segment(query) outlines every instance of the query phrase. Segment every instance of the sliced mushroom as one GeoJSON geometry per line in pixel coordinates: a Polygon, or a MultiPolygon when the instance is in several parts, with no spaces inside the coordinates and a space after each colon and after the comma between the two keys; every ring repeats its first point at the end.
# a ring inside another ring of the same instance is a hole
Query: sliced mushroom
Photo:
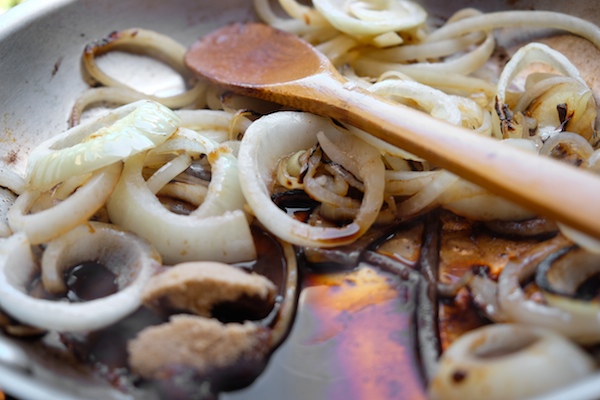
{"type": "Polygon", "coordinates": [[[227,264],[216,262],[189,262],[179,264],[153,277],[146,286],[142,298],[145,305],[157,311],[187,311],[202,316],[208,317],[212,316],[214,307],[219,304],[247,299],[259,299],[270,307],[274,304],[277,288],[270,280],[263,276],[255,273],[248,273],[241,269],[227,264]]]}
{"type": "Polygon", "coordinates": [[[218,320],[195,316],[185,315],[176,315],[171,318],[170,322],[153,327],[146,328],[133,340],[128,344],[129,361],[133,371],[143,377],[149,379],[169,379],[171,369],[191,368],[201,375],[217,370],[228,368],[240,363],[262,362],[270,348],[269,344],[270,334],[268,329],[251,322],[222,324],[218,320]]]}

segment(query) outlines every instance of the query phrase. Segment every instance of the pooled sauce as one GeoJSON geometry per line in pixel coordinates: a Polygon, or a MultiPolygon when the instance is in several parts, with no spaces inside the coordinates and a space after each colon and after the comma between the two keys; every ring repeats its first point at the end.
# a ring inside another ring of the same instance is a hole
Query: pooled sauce
{"type": "Polygon", "coordinates": [[[116,282],[116,276],[103,265],[95,262],[84,262],[69,269],[65,274],[65,281],[68,288],[67,298],[73,302],[88,301],[108,296],[117,292],[118,288],[116,282]]]}
{"type": "MultiPolygon", "coordinates": [[[[329,399],[334,400],[391,399],[415,400],[426,398],[424,381],[421,372],[416,335],[415,315],[417,286],[396,274],[368,264],[359,264],[357,268],[339,267],[333,269],[322,265],[304,264],[302,270],[302,287],[294,325],[285,342],[275,351],[262,375],[249,387],[236,392],[224,393],[219,397],[224,400],[243,400],[250,399],[281,400],[329,399]]],[[[414,264],[418,256],[422,226],[418,224],[400,230],[391,238],[398,246],[388,245],[385,249],[414,264]],[[408,244],[411,233],[415,242],[408,244]]]]}

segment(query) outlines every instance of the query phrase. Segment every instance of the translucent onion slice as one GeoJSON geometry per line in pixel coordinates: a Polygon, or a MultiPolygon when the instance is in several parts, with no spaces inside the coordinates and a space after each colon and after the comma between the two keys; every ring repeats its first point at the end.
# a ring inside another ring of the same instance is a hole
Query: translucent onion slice
{"type": "Polygon", "coordinates": [[[279,0],[279,3],[286,13],[293,18],[303,21],[308,25],[318,27],[329,27],[330,25],[328,21],[314,8],[301,4],[294,0],[279,0]]]}
{"type": "Polygon", "coordinates": [[[521,399],[550,392],[556,389],[578,381],[593,373],[595,369],[595,362],[586,352],[562,336],[550,330],[515,324],[492,324],[472,331],[460,337],[441,355],[438,371],[428,387],[431,400],[460,400],[481,399],[483,392],[485,398],[490,400],[521,399]]]}
{"type": "Polygon", "coordinates": [[[11,169],[4,166],[0,166],[0,187],[6,188],[18,195],[22,193],[26,189],[26,185],[25,181],[21,176],[11,169]]]}
{"type": "Polygon", "coordinates": [[[536,28],[549,29],[559,29],[567,31],[587,39],[596,45],[596,47],[600,47],[600,32],[595,24],[587,20],[559,12],[536,10],[520,10],[516,11],[504,11],[479,14],[453,21],[427,35],[426,41],[431,42],[459,36],[476,31],[487,31],[499,28],[509,29],[526,27],[532,29],[536,28]]]}
{"type": "Polygon", "coordinates": [[[0,237],[7,237],[11,235],[12,231],[8,224],[8,219],[7,215],[9,210],[14,203],[17,197],[12,191],[4,188],[0,186],[0,237]]]}
{"type": "Polygon", "coordinates": [[[101,117],[70,129],[43,142],[30,153],[27,172],[27,178],[31,189],[45,191],[73,176],[88,173],[153,147],[163,142],[176,131],[180,120],[170,109],[150,100],[143,100],[120,107],[101,117]]]}
{"type": "Polygon", "coordinates": [[[93,222],[93,225],[83,225],[58,240],[54,246],[58,246],[61,250],[56,256],[58,260],[63,259],[67,261],[76,260],[69,253],[81,256],[77,262],[89,261],[102,254],[112,256],[119,254],[130,263],[124,267],[120,262],[118,268],[126,271],[120,278],[120,291],[110,296],[86,302],[74,303],[33,298],[26,291],[37,268],[37,263],[32,254],[29,242],[23,233],[18,233],[8,238],[0,239],[0,306],[8,313],[19,321],[36,327],[63,332],[68,331],[91,331],[111,325],[137,309],[141,303],[141,290],[160,263],[158,255],[147,243],[134,236],[111,227],[105,227],[93,222]],[[103,247],[107,234],[111,248],[103,247]]]}
{"type": "Polygon", "coordinates": [[[379,151],[338,128],[327,119],[306,113],[292,112],[279,112],[262,117],[250,126],[242,141],[239,156],[239,165],[242,190],[253,213],[264,226],[280,238],[296,245],[316,247],[331,247],[353,242],[365,232],[375,220],[383,202],[384,178],[384,167],[379,151]],[[271,190],[275,180],[276,168],[281,159],[300,150],[312,148],[316,144],[318,132],[322,132],[331,143],[336,143],[337,150],[323,147],[328,156],[363,181],[365,188],[363,199],[356,218],[353,222],[342,227],[332,227],[312,226],[294,219],[271,201],[271,190]],[[285,141],[280,137],[285,131],[285,141]]]}
{"type": "Polygon", "coordinates": [[[542,43],[529,43],[518,50],[504,67],[498,80],[497,89],[497,101],[499,105],[503,105],[507,102],[506,98],[506,94],[510,84],[518,73],[522,71],[527,65],[537,62],[542,62],[552,67],[559,73],[565,76],[572,78],[587,88],[587,85],[581,76],[577,68],[561,53],[542,43]]]}
{"type": "Polygon", "coordinates": [[[9,225],[13,232],[24,232],[31,244],[40,244],[52,239],[87,221],[91,217],[103,206],[118,182],[122,168],[122,163],[116,162],[95,172],[86,183],[64,200],[49,208],[35,213],[29,213],[32,206],[41,195],[40,191],[27,191],[19,196],[9,211],[8,216],[9,225]]]}
{"type": "Polygon", "coordinates": [[[246,127],[245,122],[248,119],[243,117],[239,118],[233,113],[220,110],[178,110],[174,112],[181,118],[181,126],[190,129],[201,132],[203,137],[207,138],[216,142],[221,143],[230,139],[232,131],[237,128],[241,128],[242,134],[246,127]],[[238,122],[240,123],[238,127],[238,122]]]}
{"type": "Polygon", "coordinates": [[[313,5],[335,28],[354,37],[375,36],[390,32],[397,32],[414,28],[424,23],[427,15],[424,9],[418,3],[400,0],[352,0],[348,1],[340,0],[313,0],[313,5]]]}
{"type": "Polygon", "coordinates": [[[476,185],[462,179],[455,182],[445,190],[441,196],[440,201],[443,207],[459,215],[481,221],[491,221],[495,220],[508,221],[519,221],[535,217],[537,214],[513,202],[496,195],[476,185]]]}
{"type": "Polygon", "coordinates": [[[536,274],[536,282],[544,294],[544,297],[550,306],[559,308],[574,314],[578,314],[583,318],[598,319],[600,314],[600,304],[594,300],[586,300],[575,297],[577,291],[585,281],[600,272],[600,254],[595,254],[580,248],[571,248],[547,258],[538,268],[536,274]]]}
{"type": "Polygon", "coordinates": [[[184,64],[184,56],[186,49],[182,44],[169,37],[154,31],[137,28],[133,28],[111,33],[107,38],[86,46],[82,58],[83,64],[92,81],[100,82],[104,86],[125,88],[135,91],[170,108],[181,108],[192,104],[205,93],[207,85],[205,82],[194,81],[192,87],[185,92],[176,95],[163,97],[143,94],[125,83],[112,78],[99,68],[96,62],[97,57],[108,52],[119,49],[136,52],[146,53],[153,56],[171,66],[185,78],[190,78],[190,73],[184,64]]]}
{"type": "Polygon", "coordinates": [[[448,95],[434,88],[412,81],[389,79],[374,83],[368,90],[383,96],[389,97],[399,102],[404,103],[408,100],[414,102],[422,109],[434,117],[448,122],[454,125],[461,125],[462,118],[461,113],[455,101],[448,95]]]}
{"type": "MultiPolygon", "coordinates": [[[[173,213],[164,207],[157,198],[149,189],[142,175],[142,171],[146,154],[139,154],[132,157],[126,162],[122,176],[107,204],[107,209],[112,222],[136,233],[150,241],[158,250],[167,264],[174,264],[180,262],[210,260],[229,263],[250,260],[256,258],[256,251],[246,216],[240,209],[223,210],[227,204],[239,204],[235,202],[221,204],[217,201],[208,202],[205,212],[202,205],[198,208],[199,212],[188,215],[181,215],[173,213]]],[[[229,196],[236,198],[237,194],[226,191],[232,187],[217,177],[217,183],[209,185],[209,190],[222,192],[214,197],[229,201],[229,196]]],[[[223,157],[216,157],[224,163],[224,170],[234,165],[229,153],[222,151],[223,157]]],[[[225,171],[223,175],[230,175],[225,171]]]]}
{"type": "Polygon", "coordinates": [[[537,302],[527,297],[520,283],[534,275],[539,264],[550,255],[572,243],[560,235],[555,238],[542,243],[531,250],[517,261],[508,263],[500,274],[498,281],[498,297],[501,308],[508,321],[548,328],[582,343],[588,344],[600,342],[600,314],[595,313],[592,317],[588,314],[560,308],[537,302]]]}

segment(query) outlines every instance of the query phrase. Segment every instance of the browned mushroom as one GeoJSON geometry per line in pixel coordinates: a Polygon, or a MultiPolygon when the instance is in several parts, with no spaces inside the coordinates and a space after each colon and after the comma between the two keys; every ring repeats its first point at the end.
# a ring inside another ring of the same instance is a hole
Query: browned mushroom
{"type": "Polygon", "coordinates": [[[186,315],[174,315],[170,322],[145,329],[133,340],[128,345],[129,358],[130,366],[134,372],[147,379],[168,379],[171,368],[191,368],[201,375],[217,370],[228,368],[240,363],[255,361],[259,363],[263,360],[270,349],[269,341],[270,337],[269,329],[252,322],[223,324],[215,319],[186,315]]]}
{"type": "Polygon", "coordinates": [[[185,311],[207,317],[213,316],[213,308],[219,304],[241,302],[247,299],[260,299],[264,305],[270,309],[274,302],[277,288],[269,279],[256,273],[249,273],[239,268],[222,263],[214,262],[189,262],[179,264],[153,277],[148,283],[142,296],[142,300],[146,306],[158,312],[185,311]]]}

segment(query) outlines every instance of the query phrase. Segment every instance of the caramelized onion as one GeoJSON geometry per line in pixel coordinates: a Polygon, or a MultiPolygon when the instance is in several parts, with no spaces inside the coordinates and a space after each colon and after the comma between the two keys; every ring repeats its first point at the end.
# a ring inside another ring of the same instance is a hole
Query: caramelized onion
{"type": "Polygon", "coordinates": [[[363,234],[375,220],[383,201],[384,177],[384,167],[379,151],[338,128],[327,119],[306,113],[290,112],[280,112],[262,117],[251,125],[243,138],[239,155],[239,164],[242,189],[248,203],[258,220],[268,229],[282,239],[297,245],[316,247],[330,247],[350,243],[363,234]],[[272,202],[271,197],[274,173],[280,159],[303,149],[308,149],[314,147],[319,132],[323,132],[324,136],[339,149],[329,155],[333,161],[343,166],[364,183],[365,189],[360,208],[353,222],[341,227],[332,227],[312,226],[294,219],[272,202]],[[286,130],[286,140],[280,140],[282,130],[286,130]],[[348,164],[347,159],[353,160],[348,164]]]}

